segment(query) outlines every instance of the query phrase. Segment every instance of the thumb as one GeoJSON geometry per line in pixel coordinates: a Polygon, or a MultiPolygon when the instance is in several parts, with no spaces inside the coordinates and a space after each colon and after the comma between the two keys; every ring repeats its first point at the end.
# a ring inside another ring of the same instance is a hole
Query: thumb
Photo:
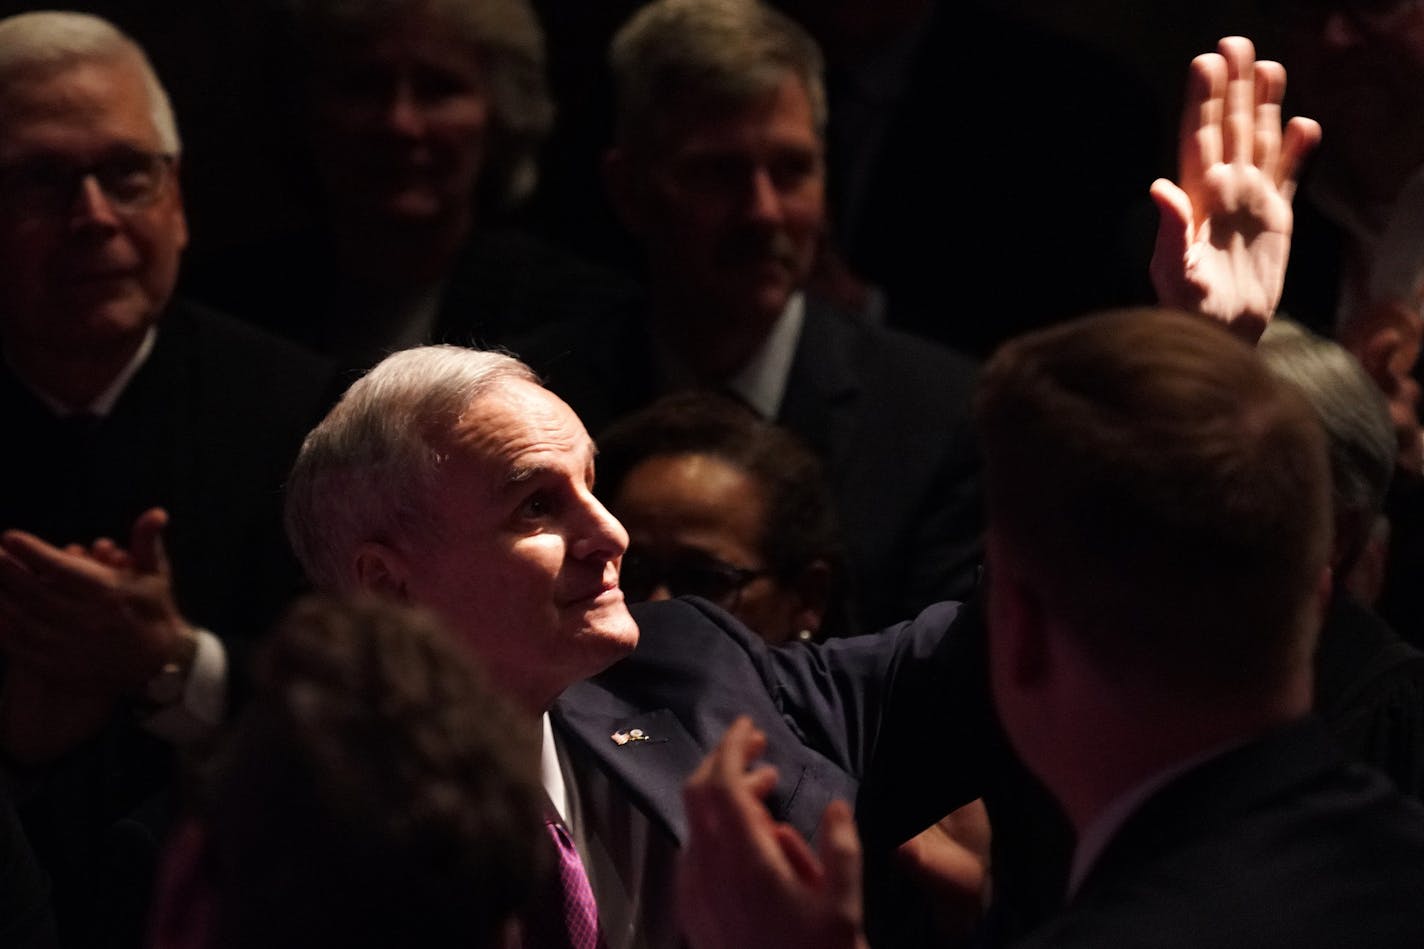
{"type": "Polygon", "coordinates": [[[131,536],[130,550],[136,567],[141,573],[167,575],[169,571],[169,564],[162,537],[168,521],[168,515],[164,509],[155,507],[143,512],[135,522],[131,536]]]}
{"type": "Polygon", "coordinates": [[[1160,304],[1192,308],[1198,302],[1189,288],[1183,285],[1182,273],[1190,239],[1193,219],[1191,201],[1182,189],[1166,179],[1159,178],[1151,185],[1150,194],[1159,212],[1159,223],[1150,268],[1150,273],[1160,304]]]}

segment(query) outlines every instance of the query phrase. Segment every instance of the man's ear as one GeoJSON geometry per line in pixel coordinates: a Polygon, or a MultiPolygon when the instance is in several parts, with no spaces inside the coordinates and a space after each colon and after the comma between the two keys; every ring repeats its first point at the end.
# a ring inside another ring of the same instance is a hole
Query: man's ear
{"type": "Polygon", "coordinates": [[[410,603],[409,581],[411,576],[410,564],[402,553],[390,545],[376,541],[366,541],[359,545],[353,558],[351,567],[356,588],[383,598],[401,603],[410,603]]]}
{"type": "Polygon", "coordinates": [[[996,648],[1002,650],[1006,670],[1014,683],[1020,687],[1031,688],[1043,682],[1051,670],[1052,658],[1050,635],[1045,607],[1037,593],[1010,572],[1000,569],[991,574],[990,582],[992,586],[991,635],[995,637],[996,648]]]}
{"type": "Polygon", "coordinates": [[[646,227],[646,222],[642,189],[646,186],[642,178],[646,170],[627,147],[615,146],[605,153],[602,162],[602,175],[610,203],[624,228],[635,237],[641,237],[646,227]]]}

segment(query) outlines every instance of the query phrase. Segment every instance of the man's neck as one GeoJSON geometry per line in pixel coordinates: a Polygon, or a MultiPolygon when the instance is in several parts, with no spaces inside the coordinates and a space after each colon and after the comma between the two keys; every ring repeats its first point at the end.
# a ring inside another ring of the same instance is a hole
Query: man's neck
{"type": "Polygon", "coordinates": [[[18,378],[35,392],[71,412],[87,411],[129,370],[149,338],[150,330],[100,346],[68,347],[5,345],[5,360],[18,378]]]}
{"type": "Polygon", "coordinates": [[[658,342],[676,356],[695,376],[699,383],[711,385],[720,384],[744,366],[765,342],[781,311],[751,314],[730,314],[714,309],[704,299],[691,299],[669,288],[660,288],[655,285],[651,291],[650,326],[658,342]]]}

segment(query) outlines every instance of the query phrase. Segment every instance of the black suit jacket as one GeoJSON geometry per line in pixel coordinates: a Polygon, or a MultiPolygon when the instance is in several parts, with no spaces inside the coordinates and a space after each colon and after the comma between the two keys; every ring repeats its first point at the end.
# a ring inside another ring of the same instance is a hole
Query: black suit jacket
{"type": "MultiPolygon", "coordinates": [[[[968,407],[976,373],[972,362],[935,344],[867,322],[808,295],[803,326],[777,421],[804,439],[821,458],[837,504],[850,556],[862,629],[873,629],[896,622],[939,600],[966,599],[976,583],[980,554],[981,511],[977,477],[978,459],[970,429],[968,407]]],[[[616,321],[562,326],[514,344],[518,353],[547,375],[550,387],[574,408],[594,436],[616,419],[650,404],[661,393],[648,332],[641,313],[630,313],[616,321]]]]}
{"type": "MultiPolygon", "coordinates": [[[[383,315],[370,290],[353,283],[331,256],[330,239],[318,231],[276,236],[246,247],[231,248],[185,267],[184,282],[187,292],[269,331],[337,360],[347,377],[354,377],[380,357],[390,331],[378,324],[383,315]]],[[[444,279],[429,342],[492,348],[547,324],[600,319],[627,306],[637,294],[630,280],[590,265],[520,231],[478,229],[462,244],[444,279]]]]}
{"type": "Polygon", "coordinates": [[[1021,943],[1022,947],[1236,947],[1298,949],[1355,946],[1389,949],[1419,946],[1424,938],[1424,808],[1397,795],[1377,772],[1344,761],[1319,723],[1309,720],[1269,735],[1193,769],[1151,797],[1117,832],[1061,916],[1021,943]]]}
{"type": "MultiPolygon", "coordinates": [[[[281,489],[294,454],[309,427],[319,418],[334,390],[327,363],[251,327],[180,301],[163,313],[154,349],[105,420],[73,426],[61,422],[8,371],[0,367],[0,426],[14,455],[6,468],[7,486],[0,494],[0,529],[22,528],[58,545],[109,536],[126,544],[133,520],[147,508],[161,504],[172,517],[165,538],[180,608],[188,619],[219,634],[232,650],[264,630],[303,583],[284,539],[280,516],[281,489]]],[[[115,837],[115,824],[149,804],[171,777],[172,757],[167,745],[139,730],[135,717],[123,709],[106,732],[57,763],[19,809],[41,863],[54,878],[56,915],[68,944],[135,945],[141,932],[153,841],[136,845],[134,832],[115,837]],[[108,873],[107,862],[123,865],[108,873]]]]}

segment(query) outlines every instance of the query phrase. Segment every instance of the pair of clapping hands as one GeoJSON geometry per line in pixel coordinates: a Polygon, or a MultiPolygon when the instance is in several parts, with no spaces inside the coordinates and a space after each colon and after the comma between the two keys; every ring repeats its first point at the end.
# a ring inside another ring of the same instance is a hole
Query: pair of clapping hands
{"type": "Polygon", "coordinates": [[[0,747],[13,763],[32,765],[52,760],[99,730],[121,701],[139,696],[145,684],[183,649],[184,641],[194,635],[174,601],[171,573],[161,537],[168,515],[157,507],[142,514],[135,522],[127,549],[109,538],[57,548],[30,534],[12,529],[0,536],[0,648],[7,658],[4,690],[0,700],[0,747]]]}
{"type": "MultiPolygon", "coordinates": [[[[1281,297],[1292,229],[1291,201],[1301,163],[1321,137],[1317,122],[1301,118],[1280,122],[1286,75],[1280,63],[1255,61],[1252,43],[1234,36],[1192,62],[1180,134],[1178,183],[1158,179],[1150,190],[1162,216],[1151,266],[1152,281],[1162,305],[1197,311],[1226,323],[1250,341],[1259,338],[1281,297]]],[[[813,946],[834,949],[866,946],[862,922],[859,845],[849,806],[834,802],[823,815],[816,852],[789,826],[775,821],[763,802],[776,783],[773,768],[751,766],[764,749],[765,737],[746,718],[737,721],[689,781],[685,793],[690,835],[682,856],[679,884],[684,930],[694,949],[756,949],[760,947],[813,946]]]]}

